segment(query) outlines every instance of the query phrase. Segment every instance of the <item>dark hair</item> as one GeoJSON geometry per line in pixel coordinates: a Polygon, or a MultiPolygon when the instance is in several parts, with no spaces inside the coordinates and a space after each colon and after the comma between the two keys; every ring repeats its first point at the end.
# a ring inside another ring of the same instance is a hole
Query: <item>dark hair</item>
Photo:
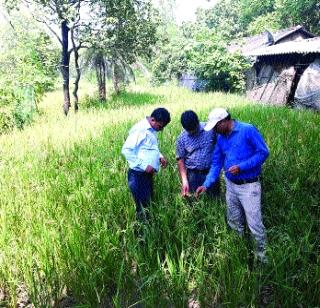
{"type": "Polygon", "coordinates": [[[186,131],[191,131],[196,130],[199,124],[199,120],[197,115],[194,111],[190,110],[186,110],[188,111],[183,112],[181,116],[181,123],[183,127],[186,131]]]}
{"type": "Polygon", "coordinates": [[[166,125],[171,121],[170,114],[168,110],[164,108],[158,108],[154,110],[153,111],[151,115],[157,122],[161,122],[165,125],[166,125]]]}
{"type": "Polygon", "coordinates": [[[231,113],[230,115],[229,111],[226,112],[228,112],[228,116],[223,119],[224,120],[231,120],[231,113]]]}

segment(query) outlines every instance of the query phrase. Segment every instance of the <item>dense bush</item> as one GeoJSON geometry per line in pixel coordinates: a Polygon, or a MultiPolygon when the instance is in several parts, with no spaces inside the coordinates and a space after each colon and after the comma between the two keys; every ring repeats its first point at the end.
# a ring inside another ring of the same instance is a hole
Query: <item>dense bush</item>
{"type": "Polygon", "coordinates": [[[196,35],[194,43],[189,52],[188,58],[189,60],[189,69],[200,79],[206,81],[205,90],[221,90],[235,92],[243,91],[245,85],[244,72],[247,67],[249,67],[247,62],[241,55],[228,53],[226,48],[226,44],[223,39],[211,31],[205,30],[196,35]]]}
{"type": "Polygon", "coordinates": [[[1,108],[0,109],[0,134],[1,134],[10,130],[14,128],[15,125],[14,114],[11,108],[5,107],[1,108]]]}
{"type": "Polygon", "coordinates": [[[35,91],[33,87],[16,88],[12,88],[8,87],[8,89],[0,89],[0,99],[2,103],[0,106],[0,134],[8,131],[15,127],[22,129],[25,125],[31,123],[34,115],[36,111],[36,100],[34,96],[35,91]]]}
{"type": "Polygon", "coordinates": [[[199,78],[195,83],[194,88],[197,91],[208,91],[221,90],[225,91],[238,92],[243,90],[245,85],[244,72],[248,66],[246,60],[238,54],[232,54],[227,52],[225,39],[211,30],[203,28],[185,26],[189,30],[184,32],[184,38],[178,39],[177,37],[167,44],[160,47],[153,62],[153,80],[159,83],[163,83],[169,80],[180,78],[183,73],[187,72],[199,78]],[[187,31],[190,35],[186,35],[187,31]]]}
{"type": "Polygon", "coordinates": [[[187,58],[187,51],[189,47],[189,42],[182,35],[178,28],[174,29],[174,26],[171,26],[169,33],[159,34],[160,40],[156,48],[152,62],[152,83],[157,84],[163,83],[180,78],[182,73],[188,71],[187,58]]]}
{"type": "Polygon", "coordinates": [[[1,52],[0,57],[0,112],[8,115],[8,110],[13,111],[8,120],[7,116],[2,117],[3,121],[0,124],[0,133],[12,127],[12,117],[16,126],[21,128],[27,123],[31,121],[37,104],[40,100],[46,91],[50,90],[53,86],[57,71],[56,65],[58,54],[47,34],[38,29],[35,25],[26,19],[22,21],[14,21],[14,28],[7,26],[3,26],[0,30],[0,46],[1,52]],[[1,110],[5,107],[9,107],[2,111],[1,110]]]}

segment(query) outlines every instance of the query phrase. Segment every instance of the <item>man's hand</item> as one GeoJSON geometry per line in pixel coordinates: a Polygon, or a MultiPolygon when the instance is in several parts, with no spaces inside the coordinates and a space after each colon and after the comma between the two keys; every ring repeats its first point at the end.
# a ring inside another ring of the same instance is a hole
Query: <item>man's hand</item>
{"type": "Polygon", "coordinates": [[[163,157],[160,158],[160,163],[162,168],[166,168],[167,166],[167,160],[163,157]]]}
{"type": "Polygon", "coordinates": [[[197,197],[201,194],[205,192],[206,192],[207,188],[204,186],[199,186],[196,190],[195,196],[197,197]]]}
{"type": "Polygon", "coordinates": [[[155,169],[150,165],[148,165],[145,170],[146,173],[153,174],[155,173],[155,169]]]}
{"type": "Polygon", "coordinates": [[[189,186],[188,182],[184,182],[186,183],[182,183],[181,191],[181,195],[184,197],[189,195],[189,186]]]}
{"type": "Polygon", "coordinates": [[[228,170],[228,172],[232,174],[232,175],[236,175],[240,173],[240,170],[239,166],[235,165],[231,166],[228,170]]]}

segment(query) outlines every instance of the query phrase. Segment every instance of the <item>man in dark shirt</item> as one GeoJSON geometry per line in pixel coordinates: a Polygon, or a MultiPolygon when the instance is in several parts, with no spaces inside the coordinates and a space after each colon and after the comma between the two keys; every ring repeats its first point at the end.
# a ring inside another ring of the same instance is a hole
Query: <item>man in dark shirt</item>
{"type": "MultiPolygon", "coordinates": [[[[216,140],[216,134],[212,131],[205,131],[204,129],[205,123],[200,123],[197,115],[193,110],[189,110],[182,113],[181,118],[181,123],[184,129],[178,138],[176,144],[176,155],[179,172],[182,182],[181,192],[182,196],[189,196],[189,194],[195,192],[198,187],[202,185],[209,171],[211,164],[213,152],[216,140]]],[[[219,179],[218,179],[208,187],[207,194],[210,196],[219,196],[219,179]]]]}
{"type": "Polygon", "coordinates": [[[242,235],[244,231],[245,220],[257,244],[256,253],[257,259],[262,262],[266,262],[265,248],[266,244],[265,228],[262,221],[261,206],[261,192],[260,175],[262,170],[262,166],[269,154],[268,148],[263,138],[257,129],[253,125],[233,120],[228,112],[222,108],[215,108],[209,115],[208,123],[204,129],[208,131],[213,130],[219,134],[213,156],[212,165],[204,183],[196,190],[196,195],[206,191],[210,186],[218,177],[223,167],[225,172],[226,188],[227,214],[228,225],[242,235]]]}

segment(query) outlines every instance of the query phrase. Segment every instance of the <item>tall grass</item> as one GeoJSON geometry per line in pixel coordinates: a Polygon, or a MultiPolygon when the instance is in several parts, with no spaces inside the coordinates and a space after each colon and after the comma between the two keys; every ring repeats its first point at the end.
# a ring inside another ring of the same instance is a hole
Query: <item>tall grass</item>
{"type": "Polygon", "coordinates": [[[0,162],[0,285],[7,293],[5,306],[15,306],[17,299],[16,288],[24,284],[35,307],[47,307],[58,303],[64,294],[72,295],[78,304],[87,307],[132,307],[138,304],[148,307],[185,307],[190,298],[195,298],[204,307],[223,306],[259,306],[266,302],[273,306],[320,306],[319,233],[319,192],[318,188],[320,115],[307,111],[300,111],[251,104],[242,97],[218,93],[200,94],[173,87],[149,88],[136,87],[117,98],[110,98],[103,108],[92,108],[64,118],[55,94],[51,93],[42,105],[43,115],[32,127],[1,137],[0,162]],[[194,109],[204,121],[210,109],[216,106],[227,106],[235,118],[255,124],[263,134],[270,148],[271,155],[264,167],[263,192],[263,205],[264,219],[267,230],[269,264],[263,268],[255,265],[252,271],[248,259],[248,244],[226,228],[224,199],[213,201],[202,198],[190,204],[179,196],[180,186],[175,159],[175,140],[181,130],[180,113],[186,109],[194,109]],[[136,224],[134,204],[127,188],[126,179],[127,164],[121,154],[121,147],[131,126],[158,106],[166,106],[172,114],[172,121],[159,136],[161,150],[169,160],[169,168],[160,171],[155,180],[155,198],[150,210],[151,220],[149,225],[139,227],[144,229],[142,239],[135,236],[136,224]],[[273,292],[267,298],[262,291],[265,286],[272,286],[273,292]]]}

